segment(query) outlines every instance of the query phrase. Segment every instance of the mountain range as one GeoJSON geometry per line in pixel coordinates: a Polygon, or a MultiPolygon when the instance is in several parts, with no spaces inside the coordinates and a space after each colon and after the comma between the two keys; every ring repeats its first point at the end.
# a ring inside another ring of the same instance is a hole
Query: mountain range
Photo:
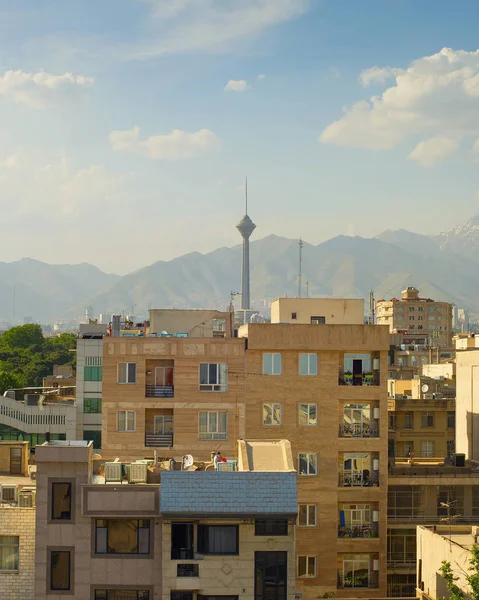
{"type": "MultiPolygon", "coordinates": [[[[30,316],[36,321],[47,322],[61,318],[81,317],[89,304],[97,313],[130,312],[133,306],[138,314],[145,314],[148,307],[198,308],[202,307],[223,308],[227,305],[232,291],[240,291],[241,244],[230,248],[223,247],[206,254],[193,252],[168,261],[159,261],[124,276],[108,274],[89,264],[53,265],[27,258],[9,263],[0,263],[0,318],[12,322],[23,322],[23,317],[30,316]]],[[[304,242],[302,267],[303,295],[308,291],[310,296],[367,297],[372,288],[377,299],[398,296],[405,287],[412,284],[420,289],[421,295],[454,303],[479,314],[479,279],[475,277],[479,267],[479,214],[461,224],[437,235],[427,236],[403,230],[388,230],[373,238],[338,236],[315,246],[304,242]]],[[[297,296],[299,261],[298,240],[270,235],[251,242],[251,293],[255,307],[261,308],[262,301],[284,295],[297,296]]]]}

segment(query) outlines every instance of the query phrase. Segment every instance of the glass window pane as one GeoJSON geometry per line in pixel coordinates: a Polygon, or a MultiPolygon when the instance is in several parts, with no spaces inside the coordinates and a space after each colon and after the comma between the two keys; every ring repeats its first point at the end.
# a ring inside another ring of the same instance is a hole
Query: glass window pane
{"type": "Polygon", "coordinates": [[[128,382],[131,383],[135,383],[136,381],[136,363],[128,363],[128,382]]]}
{"type": "Polygon", "coordinates": [[[307,425],[308,423],[308,405],[306,404],[299,404],[299,424],[302,425],[307,425]]]}
{"type": "Polygon", "coordinates": [[[264,353],[266,354],[263,354],[263,373],[269,375],[273,374],[272,373],[272,355],[268,353],[264,353]]]}
{"type": "Polygon", "coordinates": [[[215,412],[210,412],[212,413],[208,413],[209,420],[209,424],[208,431],[213,433],[218,431],[217,430],[217,413],[215,412]]]}
{"type": "Polygon", "coordinates": [[[118,383],[125,383],[126,381],[126,363],[118,363],[118,383]]]}
{"type": "Polygon", "coordinates": [[[263,424],[266,425],[271,425],[272,423],[272,405],[270,404],[264,404],[263,407],[263,424]]]}
{"type": "Polygon", "coordinates": [[[51,551],[51,571],[50,586],[51,590],[70,590],[70,551],[51,551]]]}
{"type": "Polygon", "coordinates": [[[308,510],[308,515],[309,525],[315,525],[316,523],[316,506],[314,505],[309,505],[308,510]]]}
{"type": "Polygon", "coordinates": [[[139,533],[138,552],[141,554],[148,554],[149,552],[149,529],[147,528],[141,528],[139,529],[139,533]]]}
{"type": "Polygon", "coordinates": [[[308,354],[301,353],[299,356],[300,360],[300,374],[303,375],[307,375],[309,366],[308,361],[308,354]]]}
{"type": "Polygon", "coordinates": [[[312,375],[317,375],[317,355],[315,354],[310,354],[309,357],[309,374],[312,375]]]}
{"type": "Polygon", "coordinates": [[[218,413],[218,431],[222,433],[226,433],[227,427],[227,413],[225,412],[222,412],[218,413]]]}
{"type": "Polygon", "coordinates": [[[125,411],[119,411],[118,414],[118,431],[125,431],[126,427],[126,415],[125,411]]]}
{"type": "Polygon", "coordinates": [[[54,482],[52,485],[52,520],[71,520],[71,483],[65,482],[54,482]]]}
{"type": "Polygon", "coordinates": [[[108,553],[121,553],[126,554],[138,552],[138,532],[137,521],[111,519],[107,521],[108,529],[108,553]]]}
{"type": "Polygon", "coordinates": [[[207,431],[208,413],[206,412],[200,412],[199,415],[199,430],[200,434],[202,433],[206,433],[207,431]]]}
{"type": "Polygon", "coordinates": [[[97,521],[96,536],[96,553],[107,553],[107,527],[99,527],[97,521]]]}
{"type": "Polygon", "coordinates": [[[0,571],[18,571],[19,567],[19,536],[0,536],[0,571]]]}
{"type": "Polygon", "coordinates": [[[217,378],[217,365],[215,364],[209,364],[209,383],[212,384],[216,384],[218,383],[217,378]]]}
{"type": "Polygon", "coordinates": [[[273,361],[273,370],[274,374],[281,374],[281,354],[277,353],[276,353],[272,356],[274,357],[273,361]]]}
{"type": "Polygon", "coordinates": [[[200,364],[200,384],[204,384],[204,385],[208,384],[208,365],[206,364],[200,364]]]}
{"type": "Polygon", "coordinates": [[[310,404],[309,407],[309,424],[312,425],[316,425],[317,423],[317,405],[315,404],[310,404]]]}

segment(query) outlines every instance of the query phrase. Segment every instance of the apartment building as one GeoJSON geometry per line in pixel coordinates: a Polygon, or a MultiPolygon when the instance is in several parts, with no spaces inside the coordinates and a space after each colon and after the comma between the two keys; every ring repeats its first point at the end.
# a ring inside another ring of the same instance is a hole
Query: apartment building
{"type": "Polygon", "coordinates": [[[103,456],[113,458],[119,453],[126,458],[142,458],[153,455],[155,448],[169,456],[180,458],[187,453],[192,453],[195,459],[205,460],[215,451],[220,451],[225,457],[234,458],[237,439],[245,437],[244,420],[244,391],[245,341],[228,335],[229,331],[217,321],[217,311],[175,311],[175,320],[162,319],[161,312],[151,310],[150,325],[162,327],[170,322],[169,332],[151,333],[146,337],[106,337],[103,342],[102,441],[103,456]],[[193,337],[185,327],[198,331],[207,337],[193,337]],[[185,313],[185,322],[180,320],[181,313],[185,313]]]}
{"type": "Polygon", "coordinates": [[[431,346],[439,348],[452,348],[452,304],[447,302],[437,302],[429,298],[419,297],[419,290],[413,287],[409,287],[402,292],[401,299],[393,298],[388,301],[383,299],[376,301],[376,319],[378,324],[387,325],[391,333],[417,334],[419,337],[423,336],[428,339],[431,346]]]}
{"type": "Polygon", "coordinates": [[[458,452],[465,454],[467,459],[479,462],[479,337],[471,333],[468,337],[458,336],[455,341],[456,345],[456,377],[457,385],[456,418],[457,427],[456,446],[458,452]]]}
{"type": "MultiPolygon", "coordinates": [[[[387,452],[387,388],[389,333],[387,328],[362,324],[362,313],[358,324],[326,324],[295,324],[250,324],[239,329],[239,336],[247,339],[245,400],[246,404],[246,435],[252,438],[289,439],[297,471],[298,501],[296,587],[299,598],[311,600],[330,593],[340,597],[370,598],[386,596],[386,522],[388,459],[387,452]]],[[[316,317],[331,314],[317,302],[314,308],[316,317]]],[[[294,299],[296,316],[303,313],[301,299],[294,299]]]]}
{"type": "Polygon", "coordinates": [[[344,325],[351,324],[355,325],[364,323],[364,299],[358,299],[326,298],[309,297],[307,298],[278,298],[271,303],[271,323],[317,324],[339,324],[344,325]]]}
{"type": "Polygon", "coordinates": [[[415,457],[430,458],[441,457],[452,457],[455,452],[455,405],[456,399],[455,380],[452,375],[448,380],[442,375],[434,375],[439,372],[450,373],[454,370],[453,365],[424,365],[423,370],[431,373],[434,377],[418,376],[414,379],[388,379],[388,404],[390,456],[401,458],[415,457]]]}
{"type": "Polygon", "coordinates": [[[295,555],[294,534],[297,511],[296,479],[288,442],[240,442],[238,471],[164,471],[157,465],[114,463],[99,464],[93,460],[92,442],[53,442],[37,447],[36,600],[58,599],[68,595],[80,600],[295,600],[295,555]],[[147,482],[150,476],[160,475],[161,485],[147,482]],[[261,470],[266,463],[268,471],[261,470]]]}

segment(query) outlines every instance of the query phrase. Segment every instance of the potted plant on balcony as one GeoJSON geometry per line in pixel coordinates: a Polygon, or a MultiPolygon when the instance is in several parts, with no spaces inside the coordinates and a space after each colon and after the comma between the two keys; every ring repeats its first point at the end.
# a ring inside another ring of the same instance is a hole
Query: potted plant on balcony
{"type": "Polygon", "coordinates": [[[349,371],[345,371],[343,376],[344,382],[347,385],[352,385],[353,381],[353,374],[352,372],[348,370],[349,371]]]}

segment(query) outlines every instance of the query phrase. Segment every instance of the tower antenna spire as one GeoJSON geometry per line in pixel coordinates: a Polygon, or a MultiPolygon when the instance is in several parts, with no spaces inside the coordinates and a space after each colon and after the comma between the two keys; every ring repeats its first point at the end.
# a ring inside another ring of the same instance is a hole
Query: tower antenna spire
{"type": "Polygon", "coordinates": [[[247,177],[246,175],[245,184],[245,213],[247,216],[248,212],[248,184],[247,177]]]}

